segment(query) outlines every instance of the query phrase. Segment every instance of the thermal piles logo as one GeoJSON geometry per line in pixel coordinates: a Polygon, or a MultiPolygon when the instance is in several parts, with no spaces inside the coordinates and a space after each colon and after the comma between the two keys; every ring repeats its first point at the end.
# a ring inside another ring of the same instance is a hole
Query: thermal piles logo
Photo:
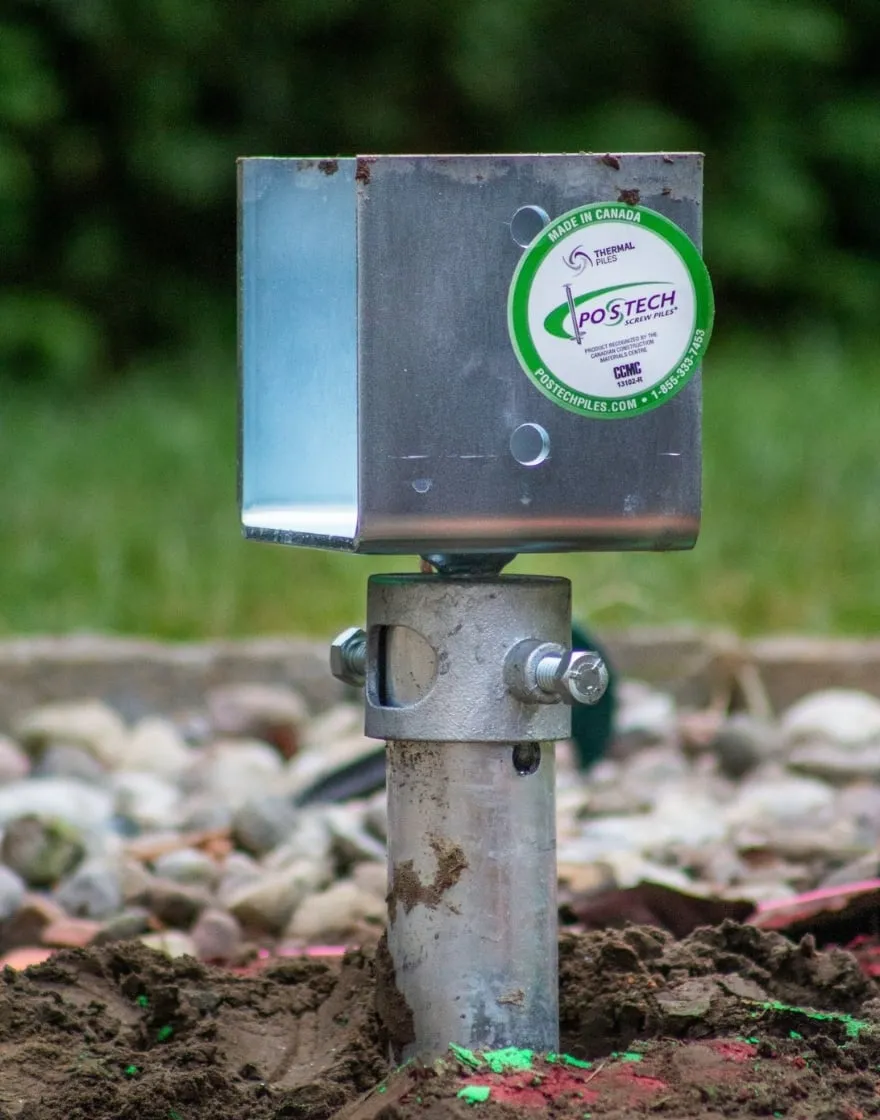
{"type": "Polygon", "coordinates": [[[601,419],[637,415],[665,403],[683,389],[696,371],[709,340],[713,316],[712,286],[698,250],[680,228],[658,213],[643,207],[598,203],[571,211],[552,221],[523,254],[511,283],[507,317],[513,346],[521,365],[538,390],[567,410],[601,419]]]}

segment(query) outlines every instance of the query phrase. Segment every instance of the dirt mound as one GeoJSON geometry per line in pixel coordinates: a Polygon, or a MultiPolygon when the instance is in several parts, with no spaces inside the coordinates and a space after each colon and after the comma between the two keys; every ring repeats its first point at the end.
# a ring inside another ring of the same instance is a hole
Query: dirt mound
{"type": "Polygon", "coordinates": [[[34,1120],[226,1120],[291,1117],[319,1120],[336,1112],[347,1100],[375,1085],[388,1072],[374,1012],[373,963],[359,953],[350,954],[340,969],[306,959],[279,963],[244,979],[185,958],[172,961],[134,942],[92,950],[64,952],[21,975],[7,968],[0,976],[0,1116],[34,1120]]]}
{"type": "Polygon", "coordinates": [[[594,1058],[625,1048],[634,1040],[659,1037],[701,1038],[745,1028],[744,1017],[771,1001],[839,1012],[854,1012],[878,993],[875,983],[864,976],[853,956],[840,950],[820,953],[809,936],[796,945],[779,935],[769,935],[754,928],[726,921],[721,927],[700,929],[682,941],[675,941],[666,933],[645,927],[561,938],[560,945],[560,1022],[563,1048],[578,1057],[594,1058]]]}
{"type": "Polygon", "coordinates": [[[386,1060],[385,1031],[375,1007],[387,1007],[387,968],[377,971],[373,952],[351,952],[340,965],[306,960],[279,962],[244,978],[185,959],[170,961],[134,943],[64,953],[24,973],[0,972],[0,1120],[328,1120],[443,1120],[454,1117],[629,1117],[655,1113],[672,1117],[819,1117],[823,1120],[855,1120],[880,1113],[880,992],[845,952],[819,953],[808,938],[797,945],[753,928],[728,923],[679,941],[648,927],[563,937],[560,944],[562,1054],[543,1059],[519,1050],[484,1056],[451,1050],[445,1062],[391,1071],[386,1060]]]}

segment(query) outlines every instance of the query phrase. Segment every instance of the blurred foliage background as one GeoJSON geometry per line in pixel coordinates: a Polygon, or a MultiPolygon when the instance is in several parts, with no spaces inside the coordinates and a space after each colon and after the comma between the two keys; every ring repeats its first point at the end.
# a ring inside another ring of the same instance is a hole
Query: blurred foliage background
{"type": "Polygon", "coordinates": [[[621,6],[560,0],[269,0],[5,0],[0,13],[0,386],[7,405],[0,419],[0,458],[8,499],[0,534],[0,630],[120,628],[178,635],[331,627],[360,609],[365,568],[356,561],[245,545],[234,538],[235,158],[247,154],[350,154],[374,151],[553,151],[700,150],[706,152],[705,252],[716,287],[718,326],[706,373],[706,514],[703,541],[693,557],[581,558],[577,571],[590,573],[582,605],[604,601],[611,623],[692,618],[750,629],[868,630],[880,624],[876,455],[876,321],[880,298],[880,226],[875,217],[880,165],[880,1],[871,0],[670,0],[621,6]]]}
{"type": "Polygon", "coordinates": [[[234,159],[242,154],[351,154],[373,151],[553,151],[700,150],[706,152],[706,253],[717,289],[721,321],[770,330],[819,322],[852,331],[871,326],[880,302],[880,226],[875,216],[880,170],[880,4],[875,0],[674,0],[619,6],[562,0],[263,0],[241,5],[220,0],[22,0],[6,2],[0,18],[0,363],[4,375],[76,383],[135,371],[139,363],[192,352],[204,361],[227,360],[234,319],[234,159]]]}

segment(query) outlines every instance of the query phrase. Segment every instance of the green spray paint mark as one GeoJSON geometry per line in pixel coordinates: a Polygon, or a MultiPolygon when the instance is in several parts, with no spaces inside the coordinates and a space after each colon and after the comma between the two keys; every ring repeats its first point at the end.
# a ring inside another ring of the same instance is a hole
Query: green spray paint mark
{"type": "Polygon", "coordinates": [[[379,1085],[377,1089],[377,1093],[382,1094],[387,1093],[387,1087],[384,1083],[379,1085]]]}
{"type": "Polygon", "coordinates": [[[823,1022],[838,1022],[844,1025],[848,1037],[857,1039],[862,1031],[870,1028],[871,1024],[866,1021],[857,1019],[848,1014],[831,1012],[820,1012],[805,1008],[786,1004],[776,1000],[761,1002],[761,1007],[767,1010],[798,1013],[811,1020],[823,1022]]]}
{"type": "Polygon", "coordinates": [[[489,1086],[470,1085],[465,1087],[458,1091],[457,1097],[472,1105],[486,1102],[490,1096],[491,1090],[489,1086]]]}
{"type": "Polygon", "coordinates": [[[139,1072],[139,1068],[135,1065],[130,1065],[125,1068],[124,1073],[126,1076],[130,1077],[135,1075],[139,1072]]]}
{"type": "Polygon", "coordinates": [[[531,1070],[534,1054],[533,1050],[509,1047],[502,1049],[484,1052],[483,1057],[486,1063],[494,1073],[502,1073],[508,1071],[524,1071],[531,1070]]]}
{"type": "Polygon", "coordinates": [[[629,1062],[640,1062],[644,1059],[641,1053],[633,1051],[626,1051],[624,1052],[612,1052],[611,1058],[629,1062]]]}
{"type": "Polygon", "coordinates": [[[503,1073],[509,1071],[527,1071],[532,1069],[532,1065],[535,1055],[533,1050],[512,1047],[482,1052],[478,1055],[469,1049],[451,1043],[449,1047],[452,1054],[462,1063],[474,1069],[479,1069],[488,1066],[493,1073],[503,1073]]]}
{"type": "Polygon", "coordinates": [[[480,1067],[482,1063],[472,1050],[454,1044],[450,1044],[449,1049],[459,1061],[476,1069],[480,1067]]]}
{"type": "MultiPolygon", "coordinates": [[[[533,1070],[535,1059],[543,1057],[528,1049],[510,1047],[478,1053],[456,1044],[450,1044],[449,1049],[453,1056],[461,1063],[473,1069],[489,1068],[493,1073],[518,1072],[533,1070]]],[[[568,1055],[550,1051],[543,1058],[549,1063],[563,1063],[572,1067],[589,1070],[593,1068],[593,1062],[578,1059],[568,1055]]],[[[641,1061],[643,1056],[635,1051],[612,1055],[626,1061],[641,1061]]]]}
{"type": "Polygon", "coordinates": [[[593,1062],[578,1059],[566,1054],[561,1054],[554,1052],[549,1052],[546,1056],[546,1060],[550,1063],[562,1063],[576,1068],[587,1069],[592,1069],[593,1062]]]}
{"type": "Polygon", "coordinates": [[[140,1007],[145,1008],[149,1005],[149,1001],[147,996],[142,994],[142,995],[137,996],[135,1001],[140,1007]]]}
{"type": "Polygon", "coordinates": [[[180,1113],[173,1109],[171,1109],[168,1114],[169,1120],[182,1120],[182,1117],[180,1113]]]}
{"type": "Polygon", "coordinates": [[[158,1030],[157,1035],[158,1041],[163,1042],[169,1039],[173,1033],[173,1028],[169,1025],[164,1025],[158,1030]]]}
{"type": "Polygon", "coordinates": [[[790,1040],[802,1040],[804,1036],[799,1032],[795,1030],[790,1030],[789,1035],[790,1040]]]}

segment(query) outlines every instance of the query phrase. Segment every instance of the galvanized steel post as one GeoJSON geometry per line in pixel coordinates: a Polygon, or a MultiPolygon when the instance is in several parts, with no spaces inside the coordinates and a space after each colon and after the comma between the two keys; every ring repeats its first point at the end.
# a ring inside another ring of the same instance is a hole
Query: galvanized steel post
{"type": "Polygon", "coordinates": [[[469,578],[421,575],[372,577],[368,591],[366,733],[388,739],[389,948],[396,986],[412,1018],[391,1042],[398,1058],[438,1056],[452,1043],[478,1049],[518,1046],[550,1051],[558,1046],[554,741],[570,734],[570,712],[556,692],[525,699],[509,686],[509,655],[531,639],[564,650],[570,637],[570,586],[566,580],[510,577],[469,578]]]}

